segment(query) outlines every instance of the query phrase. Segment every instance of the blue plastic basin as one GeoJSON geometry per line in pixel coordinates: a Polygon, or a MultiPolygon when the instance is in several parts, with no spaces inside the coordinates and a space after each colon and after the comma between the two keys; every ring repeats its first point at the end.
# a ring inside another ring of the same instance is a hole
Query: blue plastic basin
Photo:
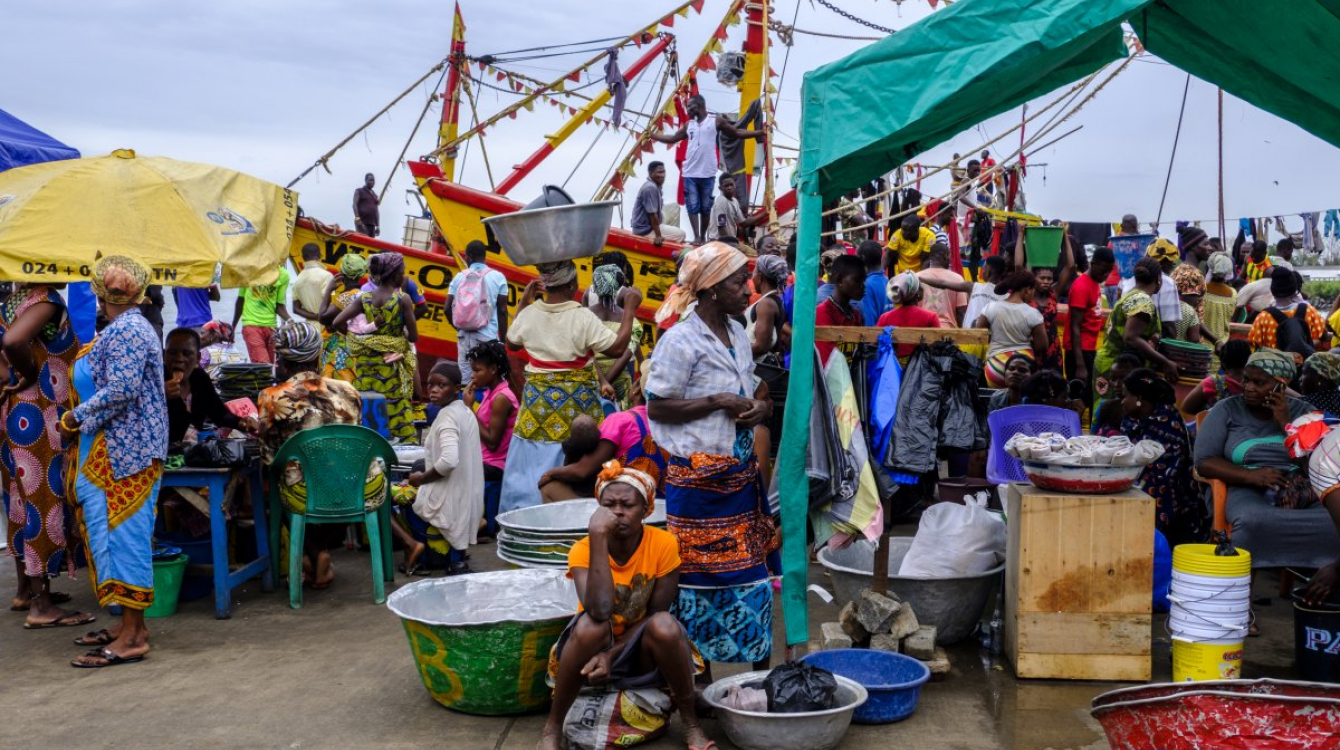
{"type": "Polygon", "coordinates": [[[854,712],[853,722],[863,724],[884,724],[900,721],[910,716],[916,709],[921,687],[930,679],[930,669],[921,662],[903,654],[863,649],[835,649],[811,653],[801,657],[803,661],[859,683],[869,692],[868,700],[854,712]]]}

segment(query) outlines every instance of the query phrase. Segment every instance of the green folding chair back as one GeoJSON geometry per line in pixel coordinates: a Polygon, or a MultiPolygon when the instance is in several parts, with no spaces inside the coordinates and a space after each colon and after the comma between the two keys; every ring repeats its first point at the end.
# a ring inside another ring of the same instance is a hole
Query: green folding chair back
{"type": "MultiPolygon", "coordinates": [[[[358,425],[332,424],[297,432],[280,446],[270,466],[270,506],[274,520],[286,514],[290,521],[289,587],[291,607],[302,607],[301,564],[304,532],[306,523],[365,523],[371,547],[374,599],[379,604],[385,601],[384,582],[393,578],[391,554],[389,509],[390,469],[397,461],[394,450],[379,433],[358,425]],[[306,495],[305,507],[300,512],[283,504],[280,493],[286,465],[295,460],[303,472],[306,495]],[[386,473],[378,509],[367,511],[367,472],[372,462],[379,458],[384,462],[386,473]]],[[[277,556],[278,543],[276,538],[270,549],[277,556]]],[[[279,524],[275,521],[270,527],[277,532],[279,524]]]]}

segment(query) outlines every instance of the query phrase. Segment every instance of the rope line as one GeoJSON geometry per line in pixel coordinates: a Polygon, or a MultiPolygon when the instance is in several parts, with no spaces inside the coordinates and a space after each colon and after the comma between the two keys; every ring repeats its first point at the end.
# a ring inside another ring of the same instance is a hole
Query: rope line
{"type": "Polygon", "coordinates": [[[1188,73],[1185,85],[1171,153],[1169,163],[1155,224],[1160,223],[1170,183],[1171,177],[1179,142],[1181,130],[1192,76],[1188,73]]]}

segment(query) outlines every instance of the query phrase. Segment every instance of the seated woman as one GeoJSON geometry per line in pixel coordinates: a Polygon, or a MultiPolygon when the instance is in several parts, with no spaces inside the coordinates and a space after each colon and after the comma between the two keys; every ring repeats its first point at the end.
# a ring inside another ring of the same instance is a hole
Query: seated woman
{"type": "Polygon", "coordinates": [[[1223,480],[1228,486],[1226,513],[1234,544],[1251,552],[1253,568],[1299,567],[1315,568],[1329,563],[1340,546],[1340,538],[1322,506],[1316,504],[1306,471],[1299,471],[1285,447],[1285,429],[1291,421],[1314,410],[1309,403],[1286,396],[1285,385],[1294,378],[1294,355],[1264,348],[1251,356],[1244,371],[1243,394],[1222,400],[1209,413],[1199,429],[1195,446],[1196,469],[1203,478],[1223,480]]]}
{"type": "Polygon", "coordinates": [[[610,461],[598,477],[597,492],[600,506],[591,516],[588,535],[569,551],[569,571],[579,598],[579,611],[551,650],[549,674],[554,690],[553,702],[537,749],[556,750],[560,747],[563,722],[583,685],[631,689],[669,686],[684,725],[684,736],[689,749],[704,750],[714,746],[698,722],[695,711],[694,675],[702,671],[702,663],[679,621],[669,612],[678,595],[680,559],[677,539],[669,532],[642,523],[654,508],[656,483],[649,474],[610,461]]]}
{"type": "Polygon", "coordinates": [[[1160,443],[1164,449],[1162,456],[1144,468],[1138,480],[1140,488],[1157,501],[1156,528],[1166,536],[1170,546],[1208,541],[1209,527],[1207,513],[1193,474],[1191,443],[1184,419],[1176,407],[1174,390],[1166,380],[1152,370],[1141,368],[1130,373],[1124,380],[1123,420],[1120,431],[1133,442],[1148,439],[1160,443]]]}
{"type": "Polygon", "coordinates": [[[1057,370],[1043,369],[1028,377],[1020,386],[1022,404],[1048,406],[1082,412],[1085,406],[1081,400],[1072,398],[1068,382],[1057,370]]]}
{"type": "Polygon", "coordinates": [[[644,395],[640,380],[633,385],[631,393],[633,408],[609,415],[597,428],[592,421],[589,425],[574,422],[572,438],[565,442],[565,452],[571,446],[578,455],[564,465],[547,471],[538,482],[545,503],[576,499],[590,496],[583,493],[583,488],[590,488],[602,466],[610,460],[617,460],[621,463],[649,474],[657,481],[657,497],[664,497],[664,479],[667,460],[666,454],[656,445],[650,429],[644,395]],[[581,438],[593,426],[598,432],[598,438],[593,442],[581,438]]]}
{"type": "Polygon", "coordinates": [[[165,391],[167,399],[169,426],[169,446],[182,444],[191,426],[200,431],[209,423],[218,428],[240,429],[251,432],[256,431],[256,421],[251,418],[239,418],[226,407],[205,370],[200,367],[201,334],[190,328],[176,328],[167,335],[164,351],[164,362],[166,374],[165,391]]]}
{"type": "Polygon", "coordinates": [[[986,409],[988,414],[1003,408],[1020,405],[1023,403],[1022,385],[1034,372],[1034,362],[1033,358],[1023,353],[1015,353],[1005,362],[1004,369],[1007,386],[995,391],[988,401],[986,409]]]}
{"type": "Polygon", "coordinates": [[[1185,413],[1193,416],[1207,410],[1220,400],[1230,396],[1241,395],[1243,371],[1252,352],[1251,344],[1242,339],[1231,339],[1223,343],[1218,356],[1224,371],[1206,378],[1184,398],[1180,409],[1185,413]]]}
{"type": "Polygon", "coordinates": [[[1299,388],[1303,395],[1303,399],[1328,417],[1340,417],[1340,354],[1328,351],[1314,353],[1305,361],[1299,383],[1299,388]]]}

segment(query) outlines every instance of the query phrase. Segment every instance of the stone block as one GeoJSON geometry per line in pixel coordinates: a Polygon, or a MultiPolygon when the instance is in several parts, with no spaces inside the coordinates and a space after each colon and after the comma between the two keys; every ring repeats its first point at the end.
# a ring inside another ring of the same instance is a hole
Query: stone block
{"type": "Polygon", "coordinates": [[[840,623],[834,622],[826,622],[821,625],[822,643],[822,649],[827,650],[853,647],[853,642],[850,636],[845,633],[840,623]]]}
{"type": "Polygon", "coordinates": [[[951,669],[951,665],[949,659],[945,650],[939,646],[934,649],[934,657],[930,660],[925,662],[931,673],[931,680],[941,680],[948,675],[951,669]]]}
{"type": "Polygon", "coordinates": [[[921,627],[911,605],[904,602],[887,632],[899,639],[905,638],[916,632],[921,627]]]}
{"type": "Polygon", "coordinates": [[[876,650],[896,653],[900,652],[900,640],[888,634],[877,634],[871,636],[869,648],[872,650],[876,650]]]}
{"type": "Polygon", "coordinates": [[[902,644],[904,654],[923,661],[929,661],[935,658],[935,641],[938,630],[932,626],[924,626],[905,638],[902,644]]]}
{"type": "Polygon", "coordinates": [[[857,619],[869,634],[887,633],[901,609],[901,604],[896,600],[884,595],[866,589],[861,592],[857,606],[857,619]]]}
{"type": "Polygon", "coordinates": [[[839,616],[839,622],[842,626],[844,632],[858,645],[863,645],[869,641],[871,635],[860,622],[857,616],[857,606],[855,602],[849,602],[842,607],[839,616]]]}

